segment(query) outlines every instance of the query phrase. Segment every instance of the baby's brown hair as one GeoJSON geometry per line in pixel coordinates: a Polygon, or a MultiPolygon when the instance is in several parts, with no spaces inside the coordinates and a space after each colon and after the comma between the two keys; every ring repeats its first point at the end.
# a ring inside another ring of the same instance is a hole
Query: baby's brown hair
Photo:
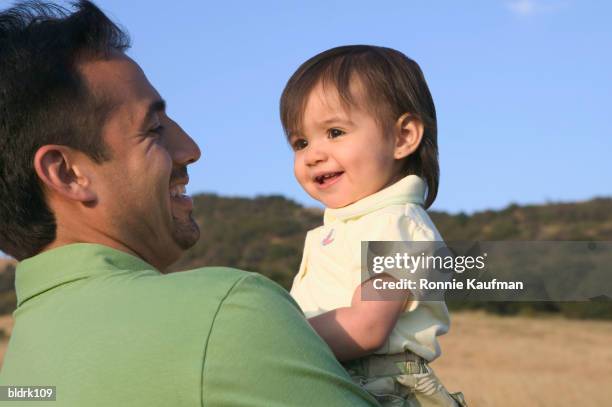
{"type": "Polygon", "coordinates": [[[403,115],[407,113],[421,122],[424,128],[422,140],[416,151],[404,159],[403,175],[415,174],[424,179],[428,187],[425,207],[428,208],[434,201],[438,192],[439,176],[436,111],[433,100],[423,74],[417,63],[398,51],[389,48],[365,45],[351,45],[333,48],[314,56],[301,65],[289,80],[283,91],[280,102],[281,121],[287,137],[299,131],[307,100],[314,87],[319,83],[336,88],[342,102],[349,106],[356,106],[358,102],[350,90],[351,81],[359,81],[362,86],[365,97],[364,105],[368,108],[385,131],[403,115]]]}

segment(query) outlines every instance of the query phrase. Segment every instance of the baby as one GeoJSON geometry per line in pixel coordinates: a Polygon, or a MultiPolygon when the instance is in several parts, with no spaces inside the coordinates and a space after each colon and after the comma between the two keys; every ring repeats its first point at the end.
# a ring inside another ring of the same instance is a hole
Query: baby
{"type": "MultiPolygon", "coordinates": [[[[437,336],[447,332],[450,322],[445,302],[419,302],[409,290],[403,291],[401,297],[382,301],[365,301],[366,294],[375,292],[373,279],[361,280],[361,241],[443,241],[425,210],[432,204],[437,194],[439,178],[436,117],[434,103],[419,65],[399,52],[388,48],[358,45],[333,48],[315,56],[300,66],[287,83],[281,98],[281,118],[288,140],[294,151],[294,172],[298,181],[308,194],[325,205],[324,225],[307,233],[301,267],[294,280],[291,294],[302,308],[311,325],[327,343],[355,380],[386,406],[466,406],[461,393],[449,394],[427,365],[441,354],[437,336]]],[[[391,274],[379,274],[376,279],[397,281],[391,274]]]]}

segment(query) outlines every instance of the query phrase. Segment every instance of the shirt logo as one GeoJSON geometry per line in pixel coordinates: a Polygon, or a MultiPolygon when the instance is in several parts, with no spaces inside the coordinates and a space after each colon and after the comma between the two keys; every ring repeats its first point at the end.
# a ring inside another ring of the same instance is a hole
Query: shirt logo
{"type": "Polygon", "coordinates": [[[321,241],[322,246],[325,246],[330,244],[334,241],[333,232],[334,234],[334,229],[331,229],[327,236],[321,241]]]}

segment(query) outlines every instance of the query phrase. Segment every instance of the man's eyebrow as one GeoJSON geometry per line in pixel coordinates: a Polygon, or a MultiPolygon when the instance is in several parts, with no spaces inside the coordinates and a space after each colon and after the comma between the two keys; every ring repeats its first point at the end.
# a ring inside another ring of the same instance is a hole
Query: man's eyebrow
{"type": "Polygon", "coordinates": [[[152,118],[156,113],[165,111],[166,107],[166,103],[164,99],[159,99],[151,102],[148,107],[147,111],[142,123],[144,127],[145,126],[152,120],[152,118]]]}

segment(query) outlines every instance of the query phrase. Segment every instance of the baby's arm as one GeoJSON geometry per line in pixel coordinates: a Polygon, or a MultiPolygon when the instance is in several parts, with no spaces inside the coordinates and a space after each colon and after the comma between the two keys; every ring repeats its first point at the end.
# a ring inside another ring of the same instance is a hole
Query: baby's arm
{"type": "MultiPolygon", "coordinates": [[[[400,315],[406,308],[411,298],[410,290],[406,290],[394,295],[393,299],[362,301],[362,293],[365,298],[372,299],[381,297],[381,291],[374,289],[374,279],[370,279],[357,287],[353,295],[351,306],[336,309],[309,319],[309,323],[315,330],[328,344],[338,360],[343,361],[355,359],[372,353],[383,345],[396,323],[400,315]]],[[[382,273],[377,279],[382,279],[383,281],[396,282],[395,278],[382,273]]]]}

